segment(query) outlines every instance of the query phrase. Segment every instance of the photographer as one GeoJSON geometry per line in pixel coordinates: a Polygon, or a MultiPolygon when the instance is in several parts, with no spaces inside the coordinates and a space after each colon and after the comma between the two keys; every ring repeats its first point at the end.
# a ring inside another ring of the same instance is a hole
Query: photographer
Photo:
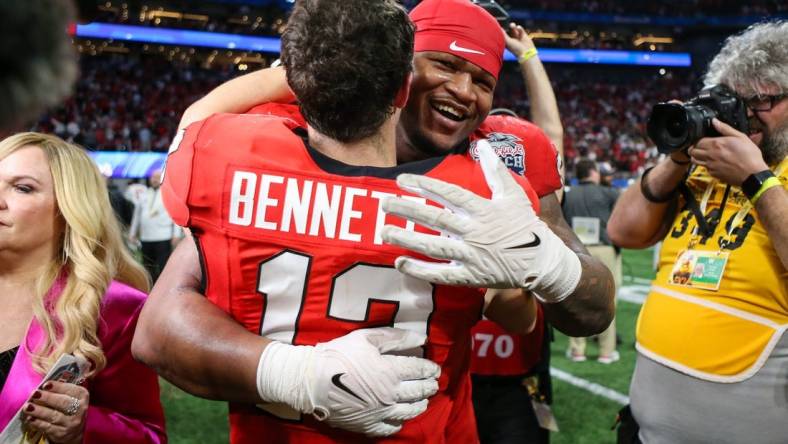
{"type": "MultiPolygon", "coordinates": [[[[725,95],[700,97],[682,105],[690,135],[695,124],[704,130],[686,141],[690,149],[673,151],[622,195],[608,223],[608,234],[613,242],[627,248],[643,248],[664,240],[657,275],[641,312],[637,332],[638,359],[630,390],[632,416],[639,426],[639,433],[631,421],[619,431],[620,442],[670,443],[770,443],[785,442],[788,413],[788,338],[782,334],[788,322],[788,179],[788,47],[788,21],[756,24],[740,34],[729,38],[711,63],[705,84],[730,87],[732,102],[725,95]],[[715,119],[711,122],[693,117],[708,110],[737,128],[715,119]],[[621,436],[624,429],[635,430],[628,439],[621,436]]],[[[681,136],[678,125],[664,128],[674,136],[681,136]]],[[[663,153],[669,148],[655,138],[663,153]]]]}

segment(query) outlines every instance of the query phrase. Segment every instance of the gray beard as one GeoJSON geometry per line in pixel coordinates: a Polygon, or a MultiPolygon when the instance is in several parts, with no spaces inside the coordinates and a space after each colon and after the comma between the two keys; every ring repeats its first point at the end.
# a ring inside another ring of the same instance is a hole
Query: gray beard
{"type": "Polygon", "coordinates": [[[774,133],[764,133],[764,139],[760,147],[765,161],[768,165],[773,166],[777,165],[780,162],[788,155],[788,123],[782,127],[777,129],[774,133]]]}

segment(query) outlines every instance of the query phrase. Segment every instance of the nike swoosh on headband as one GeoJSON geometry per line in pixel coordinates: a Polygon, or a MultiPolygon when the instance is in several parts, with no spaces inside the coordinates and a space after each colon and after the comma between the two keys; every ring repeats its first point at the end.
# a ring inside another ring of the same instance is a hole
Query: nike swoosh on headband
{"type": "Polygon", "coordinates": [[[459,46],[456,41],[451,42],[449,49],[453,51],[469,53],[482,55],[486,54],[483,52],[459,46]]]}

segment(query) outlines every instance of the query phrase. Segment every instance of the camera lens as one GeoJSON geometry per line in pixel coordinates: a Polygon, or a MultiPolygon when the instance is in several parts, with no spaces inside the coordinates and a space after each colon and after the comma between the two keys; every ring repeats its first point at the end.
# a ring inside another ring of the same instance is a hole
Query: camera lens
{"type": "Polygon", "coordinates": [[[647,133],[657,146],[659,151],[663,153],[670,153],[682,149],[687,146],[690,130],[689,126],[690,124],[686,108],[682,105],[669,103],[661,103],[654,106],[647,125],[647,133]]]}
{"type": "Polygon", "coordinates": [[[683,137],[683,135],[687,133],[687,128],[686,121],[678,120],[674,120],[666,122],[666,127],[665,129],[670,137],[670,138],[675,139],[679,139],[683,137]]]}

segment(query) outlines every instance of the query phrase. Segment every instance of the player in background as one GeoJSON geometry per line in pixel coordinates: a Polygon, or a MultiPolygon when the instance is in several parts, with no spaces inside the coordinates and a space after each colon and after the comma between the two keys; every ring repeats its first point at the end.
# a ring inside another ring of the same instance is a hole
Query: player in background
{"type": "MultiPolygon", "coordinates": [[[[486,11],[466,0],[424,0],[409,13],[416,26],[413,83],[407,105],[403,110],[397,131],[397,163],[426,159],[454,152],[468,152],[474,141],[486,138],[509,168],[526,177],[539,195],[541,212],[539,216],[580,258],[582,272],[575,292],[562,301],[542,304],[546,320],[569,336],[589,336],[605,330],[613,318],[614,281],[611,274],[601,262],[591,256],[566,223],[556,194],[562,187],[558,155],[555,146],[560,146],[563,133],[555,97],[543,67],[521,27],[514,27],[506,39],[496,20],[486,11]],[[518,57],[521,71],[531,98],[534,123],[508,116],[489,116],[505,43],[518,57]],[[537,125],[546,129],[549,137],[537,125]]],[[[242,76],[221,85],[186,110],[181,122],[181,127],[217,112],[245,112],[286,115],[304,124],[296,105],[287,105],[295,99],[287,86],[284,68],[269,68],[242,76]]],[[[160,286],[156,291],[166,292],[172,290],[160,286]]]]}
{"type": "MultiPolygon", "coordinates": [[[[486,303],[492,308],[505,296],[513,324],[531,325],[535,306],[529,295],[521,291],[482,291],[471,288],[443,287],[406,277],[393,269],[394,259],[405,251],[380,243],[384,222],[393,222],[380,211],[382,197],[401,195],[392,178],[407,170],[454,182],[482,197],[491,195],[484,181],[508,185],[515,180],[489,149],[478,148],[484,169],[465,154],[433,159],[394,168],[394,133],[398,111],[407,98],[408,60],[390,56],[408,42],[407,34],[397,29],[394,2],[366,2],[362,5],[309,0],[298,3],[282,41],[289,82],[298,95],[309,126],[305,140],[292,120],[258,115],[218,115],[192,125],[173,144],[162,189],[173,218],[191,228],[202,251],[202,272],[198,263],[176,257],[167,265],[185,270],[192,280],[179,290],[199,296],[188,288],[203,278],[208,299],[233,317],[215,315],[200,301],[175,312],[162,311],[160,304],[147,305],[133,346],[136,356],[156,365],[160,351],[187,366],[164,370],[192,372],[196,384],[178,380],[186,389],[204,396],[240,401],[231,406],[232,442],[253,441],[264,435],[271,442],[364,442],[362,437],[328,429],[323,423],[372,436],[396,434],[403,422],[424,410],[423,398],[433,393],[434,366],[421,359],[379,355],[379,351],[399,351],[420,345],[426,332],[428,340],[422,353],[443,366],[439,390],[426,413],[404,427],[396,439],[417,442],[474,442],[475,436],[467,372],[470,330],[486,303]],[[174,328],[187,327],[193,349],[166,340],[174,328]],[[396,37],[359,44],[353,37],[384,31],[396,37]],[[262,401],[281,404],[268,412],[289,418],[280,420],[250,405],[262,401]],[[394,62],[402,62],[399,82],[391,80],[394,62]],[[362,328],[387,325],[407,327],[409,331],[362,328]],[[396,89],[373,88],[382,82],[396,89]],[[256,333],[280,339],[273,343],[256,333]],[[336,42],[331,47],[316,42],[336,42]]],[[[522,178],[504,203],[520,212],[553,250],[558,239],[537,220],[529,200],[537,197],[522,178]]],[[[519,236],[506,236],[507,242],[523,244],[519,236]]],[[[563,297],[567,288],[555,288],[555,297],[563,297]]],[[[498,285],[515,286],[502,276],[498,285]]],[[[565,254],[575,254],[561,245],[565,254]]]]}

